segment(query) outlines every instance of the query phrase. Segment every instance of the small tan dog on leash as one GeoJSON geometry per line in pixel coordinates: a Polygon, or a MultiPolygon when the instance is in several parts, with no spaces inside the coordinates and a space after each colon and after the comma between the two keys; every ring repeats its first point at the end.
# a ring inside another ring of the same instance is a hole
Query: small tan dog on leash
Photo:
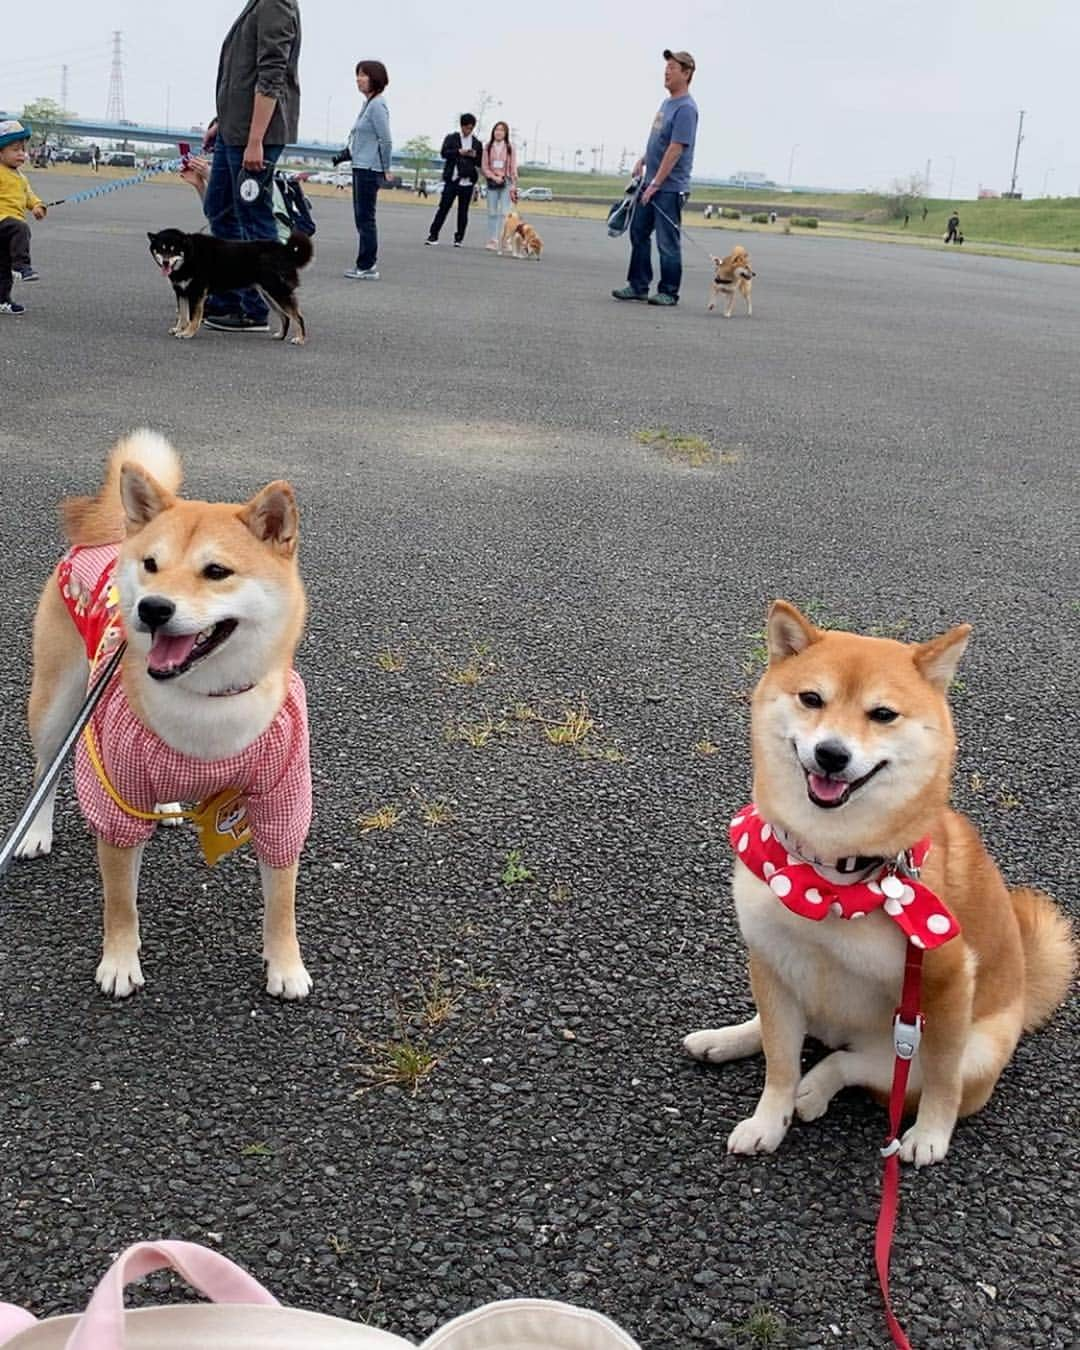
{"type": "Polygon", "coordinates": [[[514,258],[524,258],[531,257],[539,261],[543,248],[543,242],[533,227],[524,222],[518,213],[512,211],[506,217],[498,250],[500,254],[507,250],[514,258]]]}
{"type": "Polygon", "coordinates": [[[716,269],[710,290],[710,300],[707,308],[710,312],[715,308],[717,297],[722,293],[729,299],[723,317],[732,317],[736,293],[740,293],[746,302],[747,317],[752,316],[751,295],[753,272],[749,255],[743,245],[736,245],[726,258],[711,257],[716,269]]]}

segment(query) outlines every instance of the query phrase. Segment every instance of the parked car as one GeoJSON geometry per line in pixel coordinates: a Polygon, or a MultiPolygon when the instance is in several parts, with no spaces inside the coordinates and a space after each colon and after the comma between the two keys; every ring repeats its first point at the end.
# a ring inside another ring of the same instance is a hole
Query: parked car
{"type": "Polygon", "coordinates": [[[80,149],[71,153],[69,162],[73,164],[88,164],[92,163],[92,154],[90,150],[80,149]]]}
{"type": "Polygon", "coordinates": [[[551,189],[546,187],[537,187],[533,186],[524,190],[519,195],[519,200],[524,201],[552,201],[554,195],[551,189]]]}
{"type": "Polygon", "coordinates": [[[114,167],[119,167],[132,168],[136,167],[136,158],[133,153],[123,152],[116,152],[107,156],[105,160],[106,165],[114,167]]]}

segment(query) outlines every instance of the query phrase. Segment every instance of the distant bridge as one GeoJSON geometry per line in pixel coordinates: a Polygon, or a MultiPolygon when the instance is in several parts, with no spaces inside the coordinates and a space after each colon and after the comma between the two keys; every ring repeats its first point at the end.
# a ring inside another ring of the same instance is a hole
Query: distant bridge
{"type": "MultiPolygon", "coordinates": [[[[89,139],[110,140],[175,146],[181,141],[189,141],[196,150],[201,143],[205,132],[205,127],[176,128],[122,121],[112,122],[102,119],[81,119],[68,118],[49,122],[41,127],[51,137],[58,134],[89,139]]],[[[306,159],[330,159],[341,150],[343,141],[330,144],[315,141],[295,143],[286,147],[288,157],[306,159]]],[[[411,170],[414,166],[398,153],[393,153],[392,164],[400,170],[411,170]]],[[[14,113],[0,112],[0,120],[19,116],[14,113]]],[[[441,167],[442,161],[436,157],[431,162],[431,168],[441,167]]]]}

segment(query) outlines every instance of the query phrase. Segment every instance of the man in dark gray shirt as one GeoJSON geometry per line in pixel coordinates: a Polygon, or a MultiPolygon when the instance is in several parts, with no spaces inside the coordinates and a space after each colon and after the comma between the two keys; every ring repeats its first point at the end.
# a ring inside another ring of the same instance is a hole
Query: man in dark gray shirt
{"type": "MultiPolygon", "coordinates": [[[[249,0],[225,38],[221,51],[217,80],[217,133],[203,206],[213,237],[232,240],[275,239],[278,233],[272,203],[274,167],[285,146],[297,139],[300,98],[298,71],[301,36],[298,0],[249,0]]],[[[268,308],[260,293],[251,289],[212,296],[206,306],[206,326],[226,331],[268,331],[268,308]]]]}

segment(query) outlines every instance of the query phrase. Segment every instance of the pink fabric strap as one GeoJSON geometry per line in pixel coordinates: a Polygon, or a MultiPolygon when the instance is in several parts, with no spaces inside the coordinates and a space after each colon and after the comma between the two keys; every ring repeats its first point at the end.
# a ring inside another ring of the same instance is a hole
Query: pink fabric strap
{"type": "Polygon", "coordinates": [[[174,1269],[195,1289],[215,1303],[277,1305],[278,1301],[246,1272],[221,1255],[197,1244],[180,1241],[135,1244],[122,1253],[98,1285],[83,1316],[67,1342],[66,1350],[124,1350],[124,1289],[127,1284],[161,1269],[174,1269]]]}
{"type": "Polygon", "coordinates": [[[12,1339],[20,1332],[35,1324],[37,1320],[32,1314],[10,1304],[0,1303],[0,1347],[12,1339]]]}

